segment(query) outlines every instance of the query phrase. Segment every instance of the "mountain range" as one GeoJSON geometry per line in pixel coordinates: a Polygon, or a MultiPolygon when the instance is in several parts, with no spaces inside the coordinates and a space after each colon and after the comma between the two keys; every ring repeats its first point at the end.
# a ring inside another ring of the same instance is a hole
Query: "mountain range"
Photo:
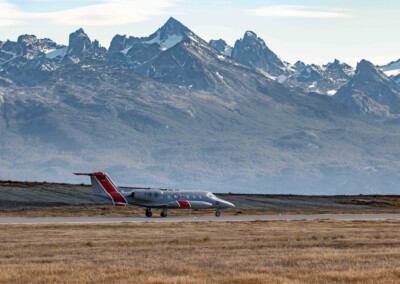
{"type": "Polygon", "coordinates": [[[163,26],[147,37],[116,35],[106,49],[80,29],[70,34],[68,46],[58,44],[50,39],[39,39],[32,35],[21,35],[16,42],[10,41],[0,42],[0,179],[63,181],[81,181],[70,174],[75,171],[106,170],[119,184],[208,189],[215,191],[316,194],[393,193],[398,191],[400,158],[400,60],[391,62],[384,66],[376,66],[365,60],[360,61],[355,70],[348,64],[335,60],[322,66],[297,62],[293,65],[281,59],[256,33],[249,31],[231,47],[222,38],[207,42],[174,18],[170,18],[163,26]]]}

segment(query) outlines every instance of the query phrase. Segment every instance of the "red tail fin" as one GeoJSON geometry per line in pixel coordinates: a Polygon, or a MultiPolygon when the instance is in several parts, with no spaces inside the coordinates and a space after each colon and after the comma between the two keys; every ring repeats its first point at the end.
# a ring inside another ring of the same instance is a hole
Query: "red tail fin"
{"type": "Polygon", "coordinates": [[[97,196],[104,197],[109,197],[115,206],[126,206],[128,203],[125,197],[119,192],[117,187],[112,181],[106,173],[102,172],[96,172],[94,173],[73,173],[76,175],[86,175],[91,177],[92,189],[93,194],[97,196]]]}

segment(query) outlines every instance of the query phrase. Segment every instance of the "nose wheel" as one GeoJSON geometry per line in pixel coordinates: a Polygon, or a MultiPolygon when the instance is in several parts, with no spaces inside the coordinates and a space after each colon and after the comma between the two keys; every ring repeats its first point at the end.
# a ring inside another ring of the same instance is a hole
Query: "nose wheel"
{"type": "Polygon", "coordinates": [[[217,217],[220,217],[221,213],[218,209],[215,213],[216,218],[217,217]]]}
{"type": "Polygon", "coordinates": [[[152,217],[152,213],[151,208],[146,208],[146,212],[145,213],[146,217],[152,217]]]}
{"type": "Polygon", "coordinates": [[[168,209],[163,209],[163,210],[160,214],[161,217],[167,217],[168,215],[168,209]]]}

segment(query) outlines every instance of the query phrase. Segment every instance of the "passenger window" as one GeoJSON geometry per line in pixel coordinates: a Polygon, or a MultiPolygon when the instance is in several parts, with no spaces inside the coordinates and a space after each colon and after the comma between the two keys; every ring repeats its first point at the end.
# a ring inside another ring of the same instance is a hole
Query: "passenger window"
{"type": "Polygon", "coordinates": [[[173,195],[174,199],[179,199],[180,198],[179,194],[175,194],[173,195]]]}

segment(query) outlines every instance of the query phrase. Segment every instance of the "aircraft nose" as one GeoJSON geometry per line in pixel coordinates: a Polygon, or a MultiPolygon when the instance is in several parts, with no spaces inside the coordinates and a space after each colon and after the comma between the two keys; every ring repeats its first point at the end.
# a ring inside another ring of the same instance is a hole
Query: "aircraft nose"
{"type": "Polygon", "coordinates": [[[227,201],[224,201],[224,205],[228,208],[233,208],[236,206],[232,203],[227,201]]]}

